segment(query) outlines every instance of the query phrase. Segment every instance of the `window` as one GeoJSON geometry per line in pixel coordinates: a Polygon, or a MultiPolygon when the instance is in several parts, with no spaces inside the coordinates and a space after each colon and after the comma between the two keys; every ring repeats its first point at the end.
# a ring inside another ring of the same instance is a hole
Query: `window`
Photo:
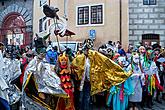
{"type": "Polygon", "coordinates": [[[47,0],[40,0],[40,7],[44,5],[45,3],[46,5],[47,0]]]}
{"type": "Polygon", "coordinates": [[[79,25],[89,24],[89,6],[85,6],[87,7],[78,7],[78,25],[79,25]]]}
{"type": "Polygon", "coordinates": [[[43,28],[43,23],[46,19],[46,17],[39,19],[39,32],[41,32],[47,30],[47,21],[44,25],[44,26],[43,28]]]}
{"type": "Polygon", "coordinates": [[[91,6],[91,24],[102,24],[103,22],[103,12],[102,5],[98,5],[96,6],[91,6]]]}
{"type": "Polygon", "coordinates": [[[156,5],[156,0],[143,0],[143,4],[146,5],[156,5]]]}
{"type": "Polygon", "coordinates": [[[84,26],[88,25],[86,26],[90,25],[103,24],[103,3],[102,5],[98,4],[100,5],[93,5],[85,6],[81,6],[77,8],[77,25],[86,25],[84,26]]]}
{"type": "Polygon", "coordinates": [[[2,6],[4,6],[4,2],[2,2],[2,6]]]}

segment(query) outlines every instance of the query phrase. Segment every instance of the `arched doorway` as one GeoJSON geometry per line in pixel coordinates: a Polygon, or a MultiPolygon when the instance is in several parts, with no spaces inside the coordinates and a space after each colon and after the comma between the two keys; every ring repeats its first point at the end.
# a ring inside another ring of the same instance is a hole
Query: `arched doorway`
{"type": "Polygon", "coordinates": [[[2,24],[1,33],[1,38],[0,40],[6,45],[10,45],[14,43],[14,45],[24,46],[25,45],[29,45],[31,43],[32,39],[32,32],[27,32],[27,29],[30,27],[26,26],[26,25],[25,21],[22,15],[18,13],[14,12],[12,13],[10,13],[4,17],[2,24]]]}

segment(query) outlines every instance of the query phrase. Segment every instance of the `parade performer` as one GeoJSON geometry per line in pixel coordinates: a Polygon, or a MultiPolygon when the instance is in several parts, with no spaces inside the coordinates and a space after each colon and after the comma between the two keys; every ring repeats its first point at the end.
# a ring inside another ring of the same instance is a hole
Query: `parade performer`
{"type": "Polygon", "coordinates": [[[161,91],[163,90],[163,88],[160,84],[160,79],[158,73],[158,69],[154,61],[153,62],[154,58],[154,55],[152,50],[148,50],[146,53],[146,57],[142,63],[142,66],[144,71],[146,82],[145,80],[145,85],[143,90],[144,94],[143,92],[144,96],[143,95],[144,99],[145,106],[147,105],[150,109],[152,106],[152,98],[156,89],[156,88],[161,91]]]}
{"type": "Polygon", "coordinates": [[[84,51],[84,53],[80,55],[77,56],[72,62],[72,67],[75,73],[78,77],[78,79],[81,82],[79,87],[80,93],[80,109],[83,110],[89,110],[90,108],[89,103],[90,105],[90,96],[107,90],[113,85],[118,85],[125,81],[130,75],[129,73],[124,72],[124,71],[121,67],[105,56],[98,52],[90,49],[93,47],[93,41],[90,39],[86,39],[84,42],[84,47],[83,45],[84,51]]]}
{"type": "Polygon", "coordinates": [[[140,46],[139,49],[140,57],[140,59],[141,63],[140,61],[141,65],[144,61],[145,59],[146,61],[146,50],[144,46],[140,46]]]}
{"type": "Polygon", "coordinates": [[[107,44],[108,45],[103,45],[100,47],[99,47],[98,51],[109,58],[112,59],[115,53],[114,54],[114,49],[113,45],[107,44]]]}
{"type": "Polygon", "coordinates": [[[51,64],[56,65],[57,59],[58,59],[57,46],[55,46],[51,48],[46,52],[46,60],[51,64]]]}
{"type": "Polygon", "coordinates": [[[30,61],[26,68],[24,75],[23,87],[23,100],[22,100],[25,107],[25,108],[29,108],[38,105],[37,107],[40,109],[42,108],[47,109],[56,109],[56,108],[58,104],[58,98],[61,97],[68,97],[64,90],[61,87],[61,83],[60,79],[55,72],[55,65],[51,65],[45,61],[45,57],[46,49],[44,44],[41,39],[35,39],[35,43],[38,44],[36,50],[38,55],[34,57],[34,59],[30,61]],[[26,103],[30,101],[31,103],[26,103]],[[29,100],[29,98],[31,99],[33,100],[29,100]],[[30,105],[31,104],[33,105],[30,105]]]}
{"type": "MultiPolygon", "coordinates": [[[[126,81],[121,84],[116,86],[112,86],[110,89],[107,102],[107,106],[110,107],[111,107],[111,103],[112,105],[113,110],[124,110],[128,109],[128,100],[129,94],[130,96],[133,92],[133,90],[130,80],[130,79],[129,77],[126,81]]],[[[126,60],[126,57],[124,56],[119,56],[118,58],[118,62],[121,67],[126,71],[127,71],[127,68],[129,64],[126,60]]]]}
{"type": "Polygon", "coordinates": [[[64,51],[62,55],[61,53],[58,58],[58,66],[56,71],[57,71],[59,78],[60,76],[61,82],[61,86],[64,91],[68,94],[69,98],[67,99],[61,98],[59,101],[59,102],[61,106],[57,107],[61,110],[75,110],[74,105],[74,99],[73,90],[74,90],[72,81],[71,77],[72,79],[69,63],[69,59],[67,55],[66,55],[64,51]]]}
{"type": "Polygon", "coordinates": [[[12,53],[8,51],[10,50],[6,51],[8,52],[5,51],[5,56],[7,57],[3,57],[2,54],[3,46],[0,42],[0,49],[1,47],[0,54],[0,62],[1,60],[0,65],[0,110],[10,110],[10,106],[8,106],[14,104],[18,102],[20,98],[20,93],[16,86],[15,87],[14,80],[16,80],[21,74],[20,64],[19,60],[15,59],[10,59],[12,58],[9,53],[12,53]]]}
{"type": "MultiPolygon", "coordinates": [[[[162,99],[165,100],[165,50],[163,51],[159,54],[159,57],[157,61],[157,64],[159,64],[158,69],[159,67],[159,72],[161,84],[163,86],[164,90],[162,93],[162,99]]],[[[159,98],[157,95],[157,100],[159,98]]]]}
{"type": "Polygon", "coordinates": [[[134,93],[129,96],[130,105],[130,109],[137,110],[138,110],[139,106],[139,102],[143,101],[142,100],[142,88],[144,84],[145,79],[144,76],[144,75],[141,64],[140,65],[140,60],[139,56],[137,52],[133,52],[133,54],[131,60],[131,64],[128,66],[127,71],[132,71],[132,74],[130,78],[131,84],[132,84],[134,93]]]}
{"type": "MultiPolygon", "coordinates": [[[[0,76],[0,107],[2,107],[2,109],[9,110],[10,110],[9,102],[8,93],[7,95],[7,90],[5,89],[8,89],[8,85],[7,85],[5,80],[4,80],[2,76],[0,76]]],[[[2,43],[0,43],[0,61],[1,59],[0,66],[1,67],[0,70],[1,75],[3,73],[3,69],[2,66],[4,65],[2,52],[4,47],[4,44],[2,43]]]]}

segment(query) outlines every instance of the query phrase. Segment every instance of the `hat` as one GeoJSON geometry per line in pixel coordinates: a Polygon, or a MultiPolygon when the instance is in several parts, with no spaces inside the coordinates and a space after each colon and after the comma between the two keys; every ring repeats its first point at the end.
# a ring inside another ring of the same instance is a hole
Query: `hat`
{"type": "Polygon", "coordinates": [[[41,53],[46,53],[46,42],[45,44],[46,40],[50,34],[49,32],[49,34],[43,37],[43,38],[38,36],[36,33],[36,37],[37,36],[35,40],[34,38],[35,48],[36,46],[36,51],[38,54],[41,53]]]}
{"type": "Polygon", "coordinates": [[[119,56],[124,56],[122,55],[126,56],[126,54],[124,50],[122,49],[121,49],[117,52],[121,55],[119,56]]]}
{"type": "Polygon", "coordinates": [[[153,43],[152,48],[153,50],[158,49],[162,48],[161,47],[158,43],[154,44],[153,43]]]}

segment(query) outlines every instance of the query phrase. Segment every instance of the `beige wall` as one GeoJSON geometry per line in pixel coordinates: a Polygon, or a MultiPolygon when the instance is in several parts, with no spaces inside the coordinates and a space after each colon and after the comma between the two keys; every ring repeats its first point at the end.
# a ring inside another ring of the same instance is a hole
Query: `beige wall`
{"type": "MultiPolygon", "coordinates": [[[[106,43],[110,40],[114,41],[118,41],[120,38],[119,39],[120,33],[120,15],[119,0],[67,0],[69,1],[68,6],[68,19],[69,17],[68,25],[68,29],[76,33],[76,35],[71,38],[69,38],[69,40],[73,41],[82,41],[89,36],[89,30],[93,29],[96,30],[96,34],[95,45],[97,47],[101,45],[102,44],[106,43]],[[98,26],[84,26],[82,27],[76,26],[76,6],[86,5],[91,4],[99,4],[102,3],[104,4],[104,25],[98,26]]],[[[127,47],[128,43],[128,0],[122,0],[122,43],[124,47],[127,47]]],[[[43,14],[41,8],[39,8],[39,0],[35,0],[34,7],[34,19],[33,26],[34,32],[38,32],[38,28],[39,26],[38,21],[39,23],[39,18],[44,15],[43,14]]],[[[64,6],[63,1],[65,0],[50,0],[50,5],[53,6],[58,6],[58,7],[60,10],[59,14],[62,16],[64,15],[63,12],[64,6]]],[[[66,38],[62,38],[64,39],[60,39],[60,41],[66,40],[66,38]]],[[[54,39],[55,37],[53,36],[50,38],[54,39]]]]}

